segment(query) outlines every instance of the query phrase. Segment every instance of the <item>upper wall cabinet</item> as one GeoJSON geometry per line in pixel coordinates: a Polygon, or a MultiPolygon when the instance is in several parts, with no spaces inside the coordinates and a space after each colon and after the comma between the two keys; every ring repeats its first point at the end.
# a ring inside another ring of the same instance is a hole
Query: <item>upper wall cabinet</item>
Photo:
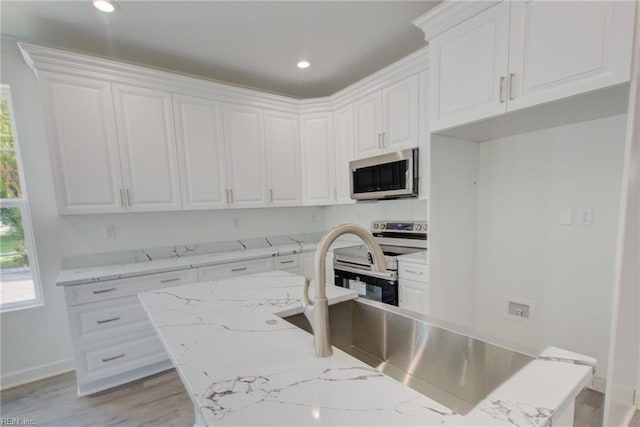
{"type": "Polygon", "coordinates": [[[181,95],[173,95],[174,111],[182,196],[182,204],[184,209],[212,209],[227,207],[227,189],[226,164],[222,130],[222,107],[221,102],[181,95]]]}
{"type": "Polygon", "coordinates": [[[298,114],[287,113],[265,110],[264,114],[265,126],[267,166],[268,202],[273,206],[286,205],[300,205],[302,202],[299,129],[298,114]]]}
{"type": "Polygon", "coordinates": [[[419,80],[418,75],[414,75],[354,102],[355,138],[355,158],[363,158],[384,153],[418,146],[419,126],[419,80]]]}
{"type": "Polygon", "coordinates": [[[224,136],[228,169],[228,196],[230,204],[235,207],[264,205],[267,201],[264,125],[263,110],[258,108],[225,103],[223,107],[224,129],[224,136]]]}
{"type": "MultiPolygon", "coordinates": [[[[499,114],[629,81],[635,2],[590,2],[502,1],[430,39],[431,89],[430,116],[431,130],[435,131],[479,120],[499,114]]],[[[422,27],[429,38],[428,23],[422,27]]],[[[469,8],[478,7],[469,3],[469,8]]]]}
{"type": "Polygon", "coordinates": [[[177,155],[171,94],[166,92],[133,86],[113,84],[114,104],[122,170],[128,211],[150,211],[177,210],[181,208],[177,155]]]}
{"type": "Polygon", "coordinates": [[[351,172],[349,167],[349,163],[353,158],[354,132],[353,105],[349,105],[334,112],[335,136],[335,165],[336,203],[343,204],[355,203],[355,200],[351,199],[351,191],[350,178],[351,172]]]}
{"type": "Polygon", "coordinates": [[[125,210],[125,204],[112,99],[111,84],[105,81],[81,78],[58,74],[43,72],[39,75],[49,130],[49,146],[59,212],[65,214],[120,212],[125,210]]]}
{"type": "Polygon", "coordinates": [[[320,205],[333,204],[336,198],[335,177],[335,165],[333,113],[313,113],[300,115],[300,123],[302,156],[303,200],[305,205],[320,205]]]}

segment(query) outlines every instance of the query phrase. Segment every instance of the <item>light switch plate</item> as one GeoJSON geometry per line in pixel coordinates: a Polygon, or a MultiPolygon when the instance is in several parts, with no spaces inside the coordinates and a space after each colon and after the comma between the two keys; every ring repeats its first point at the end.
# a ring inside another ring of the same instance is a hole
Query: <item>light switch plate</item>
{"type": "Polygon", "coordinates": [[[116,232],[115,225],[111,224],[107,225],[105,225],[103,230],[105,239],[115,239],[117,236],[116,232]]]}
{"type": "Polygon", "coordinates": [[[561,208],[560,211],[559,220],[559,224],[562,225],[572,225],[573,221],[573,210],[570,208],[561,208]]]}

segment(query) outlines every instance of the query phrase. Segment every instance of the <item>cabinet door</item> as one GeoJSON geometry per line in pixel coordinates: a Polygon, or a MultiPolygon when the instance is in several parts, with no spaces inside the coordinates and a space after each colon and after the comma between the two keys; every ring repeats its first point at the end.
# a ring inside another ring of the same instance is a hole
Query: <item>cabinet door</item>
{"type": "Polygon", "coordinates": [[[419,76],[417,74],[383,89],[382,93],[383,107],[383,128],[381,142],[384,149],[388,151],[395,151],[408,148],[418,147],[419,143],[419,96],[420,92],[419,83],[419,76]]]}
{"type": "Polygon", "coordinates": [[[151,211],[176,210],[181,208],[177,155],[171,98],[171,93],[133,86],[114,84],[113,87],[115,111],[122,169],[125,187],[128,193],[127,202],[129,211],[151,211]]]}
{"type": "Polygon", "coordinates": [[[355,158],[363,158],[380,154],[382,150],[381,142],[382,124],[382,96],[380,92],[376,92],[359,100],[354,103],[355,127],[355,145],[355,158]]]}
{"type": "Polygon", "coordinates": [[[402,283],[399,286],[399,307],[405,309],[415,312],[427,314],[424,305],[425,294],[425,290],[419,287],[410,286],[402,283]]]}
{"type": "Polygon", "coordinates": [[[44,98],[49,134],[50,151],[59,213],[66,214],[119,212],[125,209],[119,192],[123,189],[110,82],[81,78],[44,72],[40,72],[40,82],[44,98]]]}
{"type": "Polygon", "coordinates": [[[333,204],[335,200],[335,178],[333,113],[315,113],[311,114],[301,115],[300,119],[301,129],[303,192],[304,205],[320,205],[333,204]]]}
{"type": "Polygon", "coordinates": [[[255,205],[261,205],[266,204],[266,175],[263,112],[260,108],[230,104],[224,104],[223,108],[224,124],[224,132],[229,184],[232,206],[255,205]]]}
{"type": "Polygon", "coordinates": [[[298,115],[287,113],[271,111],[265,111],[265,122],[267,165],[267,179],[269,195],[269,202],[274,205],[298,205],[302,204],[301,185],[300,147],[298,115]]]}
{"type": "Polygon", "coordinates": [[[509,111],[601,88],[629,80],[633,34],[635,2],[615,1],[573,2],[520,1],[512,3],[509,69],[509,111]]]}
{"type": "Polygon", "coordinates": [[[355,200],[351,199],[351,187],[350,178],[351,172],[349,167],[349,163],[353,158],[354,133],[353,112],[353,106],[350,105],[334,112],[335,126],[335,150],[336,160],[335,164],[336,170],[336,180],[337,198],[336,202],[342,204],[351,203],[355,203],[355,200]]]}
{"type": "Polygon", "coordinates": [[[430,122],[432,131],[446,128],[498,114],[506,111],[506,97],[505,92],[508,64],[509,2],[503,1],[431,40],[429,49],[430,65],[430,122]]]}
{"type": "Polygon", "coordinates": [[[188,210],[195,209],[207,209],[227,207],[226,192],[227,188],[226,181],[225,155],[222,134],[222,108],[221,103],[205,99],[178,95],[173,95],[178,157],[180,169],[180,178],[183,208],[188,210]]]}

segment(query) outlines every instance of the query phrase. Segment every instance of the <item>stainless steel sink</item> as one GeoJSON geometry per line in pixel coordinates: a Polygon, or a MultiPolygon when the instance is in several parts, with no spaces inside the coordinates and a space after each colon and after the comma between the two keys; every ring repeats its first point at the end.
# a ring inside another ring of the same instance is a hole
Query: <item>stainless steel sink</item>
{"type": "MultiPolygon", "coordinates": [[[[532,360],[532,356],[456,332],[426,321],[426,317],[401,310],[397,308],[360,299],[356,299],[330,306],[330,325],[332,344],[350,355],[460,414],[466,414],[497,387],[532,360]]],[[[297,314],[283,319],[310,333],[311,327],[303,314],[297,314]]]]}

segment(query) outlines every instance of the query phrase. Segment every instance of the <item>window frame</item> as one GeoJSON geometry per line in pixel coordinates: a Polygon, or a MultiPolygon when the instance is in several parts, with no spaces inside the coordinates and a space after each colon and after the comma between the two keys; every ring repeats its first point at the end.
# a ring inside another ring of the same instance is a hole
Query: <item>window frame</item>
{"type": "Polygon", "coordinates": [[[13,141],[13,150],[15,154],[22,197],[14,199],[0,199],[0,206],[4,208],[18,207],[21,211],[26,253],[29,261],[34,292],[34,298],[32,299],[7,303],[0,303],[0,313],[42,306],[44,305],[44,300],[41,283],[32,224],[29,203],[28,195],[25,183],[23,167],[16,125],[10,86],[6,84],[0,84],[0,96],[6,99],[13,141]]]}

